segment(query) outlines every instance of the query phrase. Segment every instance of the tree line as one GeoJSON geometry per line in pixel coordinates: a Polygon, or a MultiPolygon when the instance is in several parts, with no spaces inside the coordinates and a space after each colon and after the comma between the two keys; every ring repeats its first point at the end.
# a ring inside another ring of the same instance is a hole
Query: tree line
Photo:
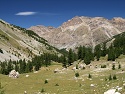
{"type": "MultiPolygon", "coordinates": [[[[107,61],[115,61],[119,56],[123,54],[124,56],[125,54],[125,33],[121,33],[123,34],[120,34],[116,36],[112,37],[114,38],[114,40],[108,48],[107,46],[107,42],[109,41],[96,45],[94,49],[93,49],[90,47],[81,46],[77,48],[77,52],[73,53],[75,52],[71,49],[69,50],[68,55],[67,64],[70,65],[76,60],[83,60],[86,65],[87,63],[87,65],[91,63],[91,61],[95,60],[99,61],[100,59],[100,57],[104,57],[107,56],[107,61]]],[[[66,66],[66,63],[62,62],[65,64],[62,64],[66,66]]]]}
{"type": "Polygon", "coordinates": [[[20,73],[26,73],[34,71],[38,71],[42,66],[46,66],[46,67],[51,65],[52,60],[53,61],[58,62],[62,62],[62,56],[58,56],[57,54],[53,54],[46,53],[42,54],[40,56],[36,56],[30,61],[31,60],[27,61],[24,59],[25,60],[14,61],[10,60],[8,61],[0,62],[0,73],[3,74],[8,75],[10,71],[14,69],[15,70],[19,72],[20,73]]]}

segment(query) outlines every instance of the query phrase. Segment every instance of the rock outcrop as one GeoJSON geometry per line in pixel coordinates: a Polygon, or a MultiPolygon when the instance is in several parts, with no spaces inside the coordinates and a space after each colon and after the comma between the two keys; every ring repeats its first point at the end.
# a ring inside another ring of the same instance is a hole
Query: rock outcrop
{"type": "Polygon", "coordinates": [[[17,72],[14,70],[13,70],[9,73],[9,77],[14,78],[18,78],[19,76],[19,72],[17,72]]]}

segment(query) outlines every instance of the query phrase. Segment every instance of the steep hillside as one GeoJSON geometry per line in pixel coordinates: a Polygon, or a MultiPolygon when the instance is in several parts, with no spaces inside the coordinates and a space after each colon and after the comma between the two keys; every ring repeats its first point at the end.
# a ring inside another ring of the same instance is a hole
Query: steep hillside
{"type": "Polygon", "coordinates": [[[106,19],[102,17],[93,17],[95,18],[81,16],[81,17],[76,16],[70,20],[67,20],[69,21],[63,23],[62,25],[57,28],[41,26],[33,26],[28,29],[34,31],[39,35],[44,38],[51,44],[56,47],[60,49],[65,48],[69,49],[70,48],[74,49],[75,48],[81,45],[87,46],[91,46],[94,47],[98,44],[103,42],[108,39],[112,38],[113,36],[122,33],[120,32],[124,32],[125,26],[125,19],[121,18],[114,18],[111,20],[106,19]]]}
{"type": "Polygon", "coordinates": [[[0,57],[0,61],[9,60],[7,59],[15,60],[24,59],[29,60],[33,57],[35,56],[33,55],[38,55],[42,53],[48,53],[46,52],[51,53],[49,52],[54,53],[58,53],[55,48],[48,44],[48,42],[44,39],[38,36],[37,34],[30,30],[27,30],[23,28],[10,24],[2,20],[0,20],[0,50],[1,48],[0,57]]]}

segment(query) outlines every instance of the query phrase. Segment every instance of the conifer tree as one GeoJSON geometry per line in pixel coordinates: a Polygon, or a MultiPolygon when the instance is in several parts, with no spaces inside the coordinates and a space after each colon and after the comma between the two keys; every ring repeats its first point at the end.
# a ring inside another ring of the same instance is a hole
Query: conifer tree
{"type": "Polygon", "coordinates": [[[26,68],[26,63],[25,58],[22,62],[22,60],[19,61],[20,65],[20,73],[24,73],[26,68]]]}
{"type": "Polygon", "coordinates": [[[6,75],[8,75],[11,70],[13,69],[11,60],[8,62],[6,75]]]}
{"type": "Polygon", "coordinates": [[[81,45],[79,48],[78,46],[78,59],[83,59],[83,49],[81,45]]]}
{"type": "Polygon", "coordinates": [[[61,57],[63,58],[63,65],[62,66],[66,68],[67,68],[67,61],[65,56],[61,57]]]}
{"type": "Polygon", "coordinates": [[[99,45],[98,44],[95,48],[94,52],[96,57],[97,61],[99,61],[101,54],[101,46],[99,45]]]}
{"type": "Polygon", "coordinates": [[[118,67],[118,69],[121,69],[121,64],[119,64],[118,67]]]}
{"type": "Polygon", "coordinates": [[[68,64],[71,65],[72,65],[73,61],[73,53],[72,49],[70,49],[68,55],[68,64]]]}
{"type": "Polygon", "coordinates": [[[102,47],[101,56],[106,56],[107,52],[106,43],[103,43],[102,47]]]}
{"type": "Polygon", "coordinates": [[[15,71],[19,71],[19,65],[17,64],[15,64],[15,71]]]}
{"type": "Polygon", "coordinates": [[[87,51],[84,58],[84,63],[87,65],[91,63],[91,57],[89,53],[87,51]]]}
{"type": "Polygon", "coordinates": [[[116,59],[115,55],[115,51],[112,44],[111,45],[108,50],[108,61],[113,60],[111,61],[115,61],[115,57],[116,59]]]}

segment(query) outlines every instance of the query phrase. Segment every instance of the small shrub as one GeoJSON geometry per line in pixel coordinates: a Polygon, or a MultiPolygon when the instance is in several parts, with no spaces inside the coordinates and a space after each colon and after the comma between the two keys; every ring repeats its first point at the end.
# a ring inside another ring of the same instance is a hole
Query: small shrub
{"type": "Polygon", "coordinates": [[[44,88],[42,88],[40,92],[42,93],[45,92],[44,88]]]}
{"type": "Polygon", "coordinates": [[[106,68],[106,65],[101,65],[101,68],[106,68]]]}
{"type": "Polygon", "coordinates": [[[78,64],[76,64],[76,69],[78,69],[78,64]]]}
{"type": "Polygon", "coordinates": [[[121,69],[121,64],[119,64],[118,67],[118,69],[121,69]]]}
{"type": "Polygon", "coordinates": [[[105,81],[107,81],[107,78],[105,78],[105,81]]]}
{"type": "Polygon", "coordinates": [[[81,68],[84,70],[85,68],[86,67],[81,68]]]}
{"type": "Polygon", "coordinates": [[[88,78],[92,78],[92,75],[90,74],[89,73],[88,78]]]}
{"type": "Polygon", "coordinates": [[[0,53],[3,53],[2,49],[0,49],[0,53]]]}
{"type": "Polygon", "coordinates": [[[75,73],[75,77],[79,77],[79,73],[75,73]]]}
{"type": "Polygon", "coordinates": [[[113,80],[116,80],[117,79],[116,75],[113,75],[113,80]]]}
{"type": "Polygon", "coordinates": [[[109,79],[109,81],[112,80],[112,76],[110,74],[109,79]]]}
{"type": "Polygon", "coordinates": [[[47,84],[48,82],[48,80],[45,80],[44,83],[47,84]]]}
{"type": "Polygon", "coordinates": [[[5,94],[4,87],[3,88],[0,81],[0,94],[5,94]]]}
{"type": "Polygon", "coordinates": [[[115,70],[115,65],[113,63],[112,68],[112,70],[115,70]]]}
{"type": "Polygon", "coordinates": [[[79,84],[79,87],[83,86],[81,85],[83,84],[79,84]]]}
{"type": "Polygon", "coordinates": [[[56,82],[55,86],[59,86],[58,82],[57,84],[56,82]]]}

